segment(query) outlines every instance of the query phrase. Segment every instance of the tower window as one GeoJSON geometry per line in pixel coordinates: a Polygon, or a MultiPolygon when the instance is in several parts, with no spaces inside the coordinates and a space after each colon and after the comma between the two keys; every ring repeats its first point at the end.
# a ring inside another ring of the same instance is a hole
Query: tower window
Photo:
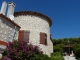
{"type": "Polygon", "coordinates": [[[40,32],[40,44],[48,45],[47,44],[47,34],[45,33],[40,32]]]}
{"type": "Polygon", "coordinates": [[[29,42],[29,36],[30,32],[25,30],[21,30],[19,32],[18,39],[19,41],[26,40],[24,41],[29,42]]]}
{"type": "Polygon", "coordinates": [[[27,41],[28,43],[29,41],[29,36],[30,32],[28,31],[24,31],[24,36],[23,40],[27,41]]]}

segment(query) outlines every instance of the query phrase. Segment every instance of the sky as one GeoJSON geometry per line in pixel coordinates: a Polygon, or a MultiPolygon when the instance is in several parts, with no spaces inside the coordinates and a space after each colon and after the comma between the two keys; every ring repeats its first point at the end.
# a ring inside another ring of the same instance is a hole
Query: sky
{"type": "MultiPolygon", "coordinates": [[[[33,11],[41,13],[45,15],[46,15],[51,18],[52,22],[52,26],[50,27],[50,31],[53,39],[66,38],[76,38],[80,37],[80,0],[6,0],[4,1],[8,2],[12,2],[12,1],[16,4],[15,11],[33,11]]],[[[1,0],[0,1],[0,8],[2,4],[2,3],[4,0],[1,0]]]]}

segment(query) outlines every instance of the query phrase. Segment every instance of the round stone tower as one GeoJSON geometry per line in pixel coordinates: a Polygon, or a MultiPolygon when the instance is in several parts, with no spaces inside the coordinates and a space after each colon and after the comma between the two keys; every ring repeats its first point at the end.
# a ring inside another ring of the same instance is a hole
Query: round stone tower
{"type": "Polygon", "coordinates": [[[19,39],[24,38],[21,40],[28,40],[28,42],[34,45],[36,45],[40,47],[44,54],[47,54],[49,57],[51,52],[52,54],[53,50],[53,44],[50,38],[50,27],[52,24],[52,23],[51,19],[47,16],[37,12],[27,11],[18,11],[20,12],[15,12],[14,14],[15,18],[14,16],[14,22],[18,24],[21,28],[20,31],[22,31],[18,33],[21,34],[18,38],[21,38],[19,39]],[[20,33],[22,32],[25,34],[20,33]],[[25,35],[24,36],[24,37],[21,36],[25,35]]]}

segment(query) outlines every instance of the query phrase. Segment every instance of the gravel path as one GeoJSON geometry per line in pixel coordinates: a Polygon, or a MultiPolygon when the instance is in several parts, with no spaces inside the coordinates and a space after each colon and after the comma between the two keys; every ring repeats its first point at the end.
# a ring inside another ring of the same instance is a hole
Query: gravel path
{"type": "Polygon", "coordinates": [[[76,60],[75,57],[68,56],[64,56],[64,59],[67,60],[76,60]]]}

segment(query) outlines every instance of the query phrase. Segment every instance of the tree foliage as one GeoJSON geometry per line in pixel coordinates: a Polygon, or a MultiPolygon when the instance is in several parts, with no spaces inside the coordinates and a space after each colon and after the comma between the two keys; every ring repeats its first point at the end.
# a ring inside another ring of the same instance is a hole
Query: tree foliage
{"type": "Polygon", "coordinates": [[[59,52],[57,51],[62,52],[63,50],[64,45],[69,45],[67,44],[73,45],[73,48],[72,48],[74,52],[76,57],[79,58],[80,58],[80,38],[64,38],[62,39],[53,39],[53,43],[54,49],[53,47],[54,51],[55,52],[59,52]]]}
{"type": "Polygon", "coordinates": [[[56,44],[54,47],[54,52],[61,52],[62,54],[63,50],[64,45],[62,44],[56,44]]]}
{"type": "Polygon", "coordinates": [[[75,53],[76,58],[80,58],[80,44],[74,44],[73,49],[75,53]]]}
{"type": "Polygon", "coordinates": [[[80,43],[80,38],[63,38],[63,39],[53,39],[53,43],[55,46],[56,44],[64,44],[64,45],[68,44],[70,42],[70,44],[75,44],[75,43],[78,43],[79,44],[80,43]],[[70,41],[68,42],[68,41],[70,41]]]}

